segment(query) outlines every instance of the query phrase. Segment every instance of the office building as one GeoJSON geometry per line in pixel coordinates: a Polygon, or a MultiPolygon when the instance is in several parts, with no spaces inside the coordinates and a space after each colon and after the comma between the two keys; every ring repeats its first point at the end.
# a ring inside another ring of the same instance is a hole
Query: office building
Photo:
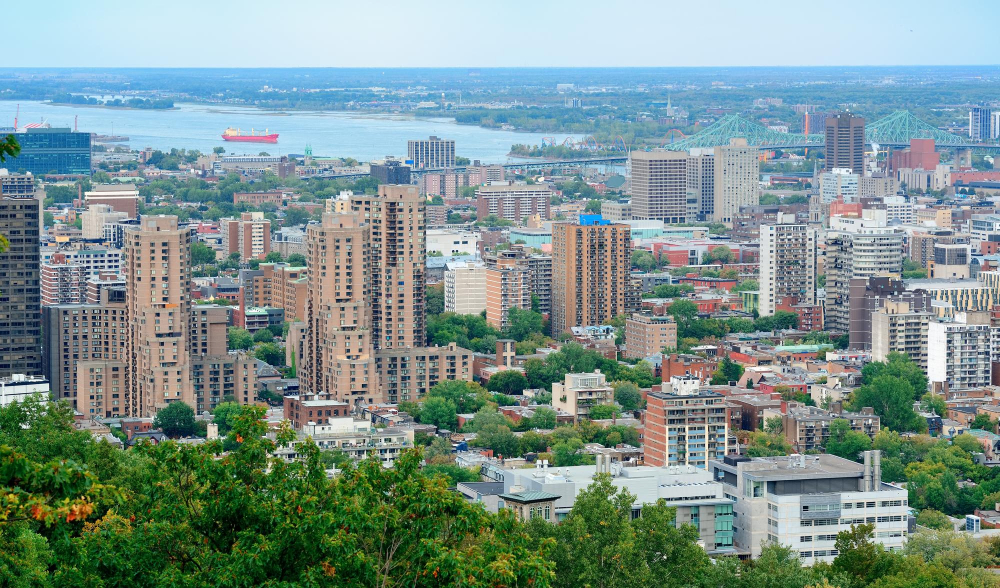
{"type": "Polygon", "coordinates": [[[643,313],[633,313],[625,322],[625,342],[624,357],[629,358],[642,359],[661,354],[665,350],[673,350],[677,348],[677,326],[672,316],[666,315],[661,316],[643,313]]]}
{"type": "Polygon", "coordinates": [[[714,218],[715,204],[715,151],[711,149],[692,149],[687,161],[687,192],[689,211],[688,218],[699,221],[710,221],[714,218]],[[694,208],[694,217],[690,214],[694,208]]]}
{"type": "MultiPolygon", "coordinates": [[[[101,275],[122,273],[122,251],[118,249],[100,248],[74,249],[47,249],[41,252],[41,263],[64,263],[75,264],[83,266],[89,278],[94,278],[101,275]]],[[[138,225],[125,225],[129,227],[138,225]]]]}
{"type": "Polygon", "coordinates": [[[723,458],[728,452],[728,437],[729,425],[725,397],[717,392],[700,389],[696,377],[672,378],[677,384],[671,392],[653,392],[648,395],[644,439],[645,464],[656,466],[673,466],[690,465],[706,469],[710,460],[723,458]]]}
{"type": "Polygon", "coordinates": [[[415,169],[431,169],[454,168],[456,159],[455,152],[455,140],[441,139],[435,136],[431,136],[426,140],[412,140],[408,141],[407,159],[415,169]]]}
{"type": "Polygon", "coordinates": [[[631,171],[632,217],[636,219],[657,219],[669,224],[683,223],[689,220],[687,185],[688,174],[687,167],[689,157],[686,152],[668,151],[645,151],[633,150],[630,154],[631,171]]]}
{"type": "Polygon", "coordinates": [[[50,174],[77,176],[89,176],[91,172],[91,134],[87,132],[75,132],[68,128],[32,128],[13,133],[20,147],[20,153],[15,157],[8,157],[5,164],[11,171],[26,172],[43,177],[50,174]]]}
{"type": "Polygon", "coordinates": [[[50,384],[43,376],[27,376],[23,374],[15,374],[5,378],[0,378],[0,407],[6,406],[15,402],[23,403],[36,394],[47,400],[50,396],[50,384]]]}
{"type": "Polygon", "coordinates": [[[714,162],[714,205],[712,216],[713,221],[731,225],[741,206],[750,206],[759,204],[759,151],[757,147],[749,146],[746,140],[741,138],[730,139],[729,145],[715,147],[714,162]]]}
{"type": "Polygon", "coordinates": [[[614,401],[613,395],[614,390],[607,382],[604,374],[598,370],[592,373],[567,373],[563,382],[556,382],[552,384],[552,406],[558,412],[564,412],[573,416],[575,421],[590,418],[590,411],[594,406],[603,405],[613,405],[614,401]]]}
{"type": "Polygon", "coordinates": [[[989,313],[982,312],[957,313],[953,319],[937,319],[930,321],[928,326],[927,363],[927,376],[933,390],[943,392],[962,389],[979,388],[991,385],[991,364],[993,356],[994,329],[990,326],[989,313]]]}
{"type": "Polygon", "coordinates": [[[34,181],[34,176],[30,173],[20,174],[11,172],[5,168],[0,168],[0,195],[11,197],[31,197],[35,194],[34,181]]]}
{"type": "Polygon", "coordinates": [[[192,407],[196,406],[190,368],[191,353],[190,338],[191,307],[189,291],[191,276],[190,250],[192,237],[190,229],[180,227],[176,216],[143,216],[139,227],[127,230],[122,269],[127,277],[125,291],[126,320],[124,350],[124,403],[126,416],[148,417],[171,402],[182,401],[192,407]]]}
{"type": "Polygon", "coordinates": [[[374,356],[372,286],[375,274],[382,269],[372,269],[372,237],[368,226],[363,225],[359,217],[344,215],[325,215],[322,223],[309,225],[307,231],[309,272],[304,353],[298,377],[304,394],[328,394],[334,399],[351,405],[382,402],[382,395],[374,356]]]}
{"type": "Polygon", "coordinates": [[[838,532],[850,530],[852,525],[874,524],[874,541],[893,551],[900,551],[906,542],[908,519],[908,496],[906,490],[881,481],[881,451],[865,451],[863,464],[828,454],[749,458],[735,455],[711,462],[710,468],[713,478],[722,482],[725,496],[735,500],[734,547],[741,553],[754,557],[760,556],[763,545],[778,544],[794,549],[804,565],[832,561],[838,554],[835,544],[838,532]]]}
{"type": "Polygon", "coordinates": [[[372,339],[377,349],[419,347],[424,344],[426,331],[425,296],[426,251],[425,198],[420,195],[417,186],[403,186],[381,185],[377,196],[359,195],[352,196],[352,212],[366,224],[370,233],[370,254],[367,271],[371,278],[372,339]]]}
{"type": "Polygon", "coordinates": [[[786,297],[795,297],[800,304],[815,305],[817,272],[816,262],[817,238],[815,229],[803,224],[787,223],[761,225],[760,230],[760,268],[759,288],[760,292],[759,313],[763,316],[773,315],[780,300],[786,297]]]}
{"type": "Polygon", "coordinates": [[[485,264],[474,262],[454,262],[448,264],[445,272],[444,289],[444,311],[467,315],[476,315],[486,310],[487,306],[487,269],[485,264]]]}
{"type": "Polygon", "coordinates": [[[0,234],[7,238],[8,244],[6,251],[0,252],[0,379],[18,374],[33,376],[40,375],[42,371],[40,314],[41,310],[40,265],[40,234],[39,230],[40,202],[32,195],[19,194],[10,196],[0,196],[0,234]]]}
{"type": "Polygon", "coordinates": [[[375,179],[381,184],[407,185],[411,183],[411,167],[403,162],[395,159],[388,159],[378,162],[372,162],[369,167],[370,169],[370,176],[375,179]]]}
{"type": "Polygon", "coordinates": [[[263,260],[270,251],[271,238],[270,233],[270,222],[262,212],[244,212],[239,219],[220,219],[220,228],[222,236],[223,256],[227,257],[233,253],[239,253],[241,261],[253,259],[263,260]]]}
{"type": "Polygon", "coordinates": [[[928,364],[928,336],[929,324],[934,316],[930,309],[918,310],[908,301],[887,300],[883,307],[873,312],[871,320],[871,348],[873,361],[886,362],[890,353],[902,353],[906,355],[926,373],[928,364]]]}
{"type": "Polygon", "coordinates": [[[826,117],[825,162],[825,169],[845,168],[858,175],[864,175],[865,125],[864,118],[845,112],[826,117]]]}
{"type": "Polygon", "coordinates": [[[114,211],[122,213],[128,218],[137,218],[139,214],[139,203],[141,198],[137,189],[131,184],[114,184],[110,185],[94,185],[91,191],[84,192],[84,204],[88,208],[93,205],[102,205],[109,206],[114,211]]]}
{"type": "Polygon", "coordinates": [[[829,204],[839,199],[846,203],[859,202],[859,181],[860,175],[847,168],[834,168],[820,174],[820,195],[824,203],[829,204]]]}
{"type": "Polygon", "coordinates": [[[558,223],[553,224],[552,286],[552,333],[557,334],[568,331],[573,327],[607,325],[615,316],[632,311],[637,306],[631,280],[631,227],[623,224],[613,224],[597,215],[581,215],[580,224],[558,223]]]}
{"type": "Polygon", "coordinates": [[[898,276],[902,271],[903,249],[903,234],[895,229],[885,227],[885,211],[865,209],[861,218],[833,217],[826,239],[826,257],[825,262],[826,274],[825,329],[844,333],[849,331],[849,297],[851,280],[855,278],[865,278],[890,274],[898,276]]]}
{"type": "MultiPolygon", "coordinates": [[[[913,169],[934,170],[940,162],[940,155],[936,150],[934,139],[926,138],[911,138],[909,147],[903,149],[893,150],[890,162],[892,171],[908,168],[913,169]]],[[[885,194],[894,194],[896,190],[885,191],[885,194]]],[[[882,194],[871,194],[877,196],[882,194]]]]}
{"type": "Polygon", "coordinates": [[[505,185],[495,185],[481,186],[476,189],[476,198],[477,218],[481,219],[491,215],[520,224],[528,217],[537,215],[544,219],[550,219],[551,198],[554,193],[547,187],[543,185],[519,185],[515,184],[505,185]]]}
{"type": "Polygon", "coordinates": [[[695,468],[665,468],[628,464],[610,454],[596,453],[596,465],[551,468],[545,459],[537,461],[535,467],[524,468],[488,463],[481,465],[480,476],[485,482],[458,483],[457,491],[472,502],[478,503],[492,513],[504,508],[521,508],[526,499],[517,496],[544,497],[544,501],[523,506],[526,519],[539,516],[551,521],[562,522],[571,511],[579,494],[587,489],[599,473],[608,474],[615,486],[622,488],[634,497],[630,517],[638,518],[644,505],[664,501],[676,510],[675,525],[693,525],[698,531],[698,541],[710,555],[732,554],[734,501],[724,497],[722,484],[712,479],[710,472],[695,468]],[[544,506],[539,513],[537,504],[543,504],[552,510],[547,513],[544,506]]]}
{"type": "Polygon", "coordinates": [[[614,222],[619,222],[632,220],[632,210],[631,201],[626,199],[616,201],[606,200],[601,203],[601,213],[602,217],[614,222]]]}
{"type": "Polygon", "coordinates": [[[969,137],[976,142],[986,142],[993,138],[991,135],[991,119],[992,110],[988,107],[977,107],[970,108],[969,119],[969,137]]]}
{"type": "Polygon", "coordinates": [[[970,246],[965,244],[934,244],[934,261],[930,271],[930,279],[970,279],[970,246]]]}

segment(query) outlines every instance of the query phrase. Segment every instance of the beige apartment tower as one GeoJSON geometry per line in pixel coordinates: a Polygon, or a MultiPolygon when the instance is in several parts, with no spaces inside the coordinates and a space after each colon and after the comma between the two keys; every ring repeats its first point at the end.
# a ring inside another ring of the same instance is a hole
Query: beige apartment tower
{"type": "Polygon", "coordinates": [[[191,276],[190,256],[191,234],[189,228],[180,228],[176,216],[144,216],[137,227],[126,228],[123,255],[123,272],[126,277],[125,300],[126,324],[125,343],[125,412],[127,416],[147,416],[175,401],[182,401],[191,406],[195,406],[189,362],[191,354],[189,333],[191,313],[189,291],[191,276]]]}
{"type": "Polygon", "coordinates": [[[759,204],[759,153],[757,148],[748,145],[746,139],[733,137],[728,145],[715,147],[714,164],[714,196],[713,221],[730,225],[742,206],[750,206],[759,204]]]}
{"type": "Polygon", "coordinates": [[[371,278],[372,335],[376,349],[419,347],[425,343],[425,293],[426,253],[425,200],[416,186],[381,185],[377,196],[357,195],[351,197],[352,212],[368,227],[370,234],[370,252],[368,272],[371,278]]]}
{"type": "Polygon", "coordinates": [[[300,381],[304,394],[329,394],[337,400],[351,404],[381,402],[381,392],[376,371],[372,333],[372,312],[370,282],[371,237],[368,227],[362,225],[357,217],[345,215],[324,215],[322,225],[310,225],[307,229],[309,279],[306,307],[306,337],[301,364],[300,381]]]}
{"type": "Polygon", "coordinates": [[[689,213],[687,186],[688,180],[687,176],[688,154],[682,151],[667,151],[632,151],[630,155],[631,171],[632,219],[650,219],[661,220],[669,224],[687,222],[689,213]]]}
{"type": "Polygon", "coordinates": [[[631,311],[634,304],[630,270],[631,240],[631,226],[623,224],[614,224],[600,220],[586,225],[563,223],[553,223],[552,294],[552,334],[559,334],[577,326],[595,326],[608,324],[614,317],[631,311]]]}

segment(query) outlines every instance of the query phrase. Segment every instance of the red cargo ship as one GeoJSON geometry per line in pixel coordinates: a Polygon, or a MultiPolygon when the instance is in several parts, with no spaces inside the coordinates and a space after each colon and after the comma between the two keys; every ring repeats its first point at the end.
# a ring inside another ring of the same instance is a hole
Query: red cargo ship
{"type": "Polygon", "coordinates": [[[252,128],[250,134],[244,134],[241,130],[230,127],[222,134],[222,139],[226,141],[261,143],[277,143],[279,134],[268,134],[266,128],[263,134],[256,134],[252,128]]]}

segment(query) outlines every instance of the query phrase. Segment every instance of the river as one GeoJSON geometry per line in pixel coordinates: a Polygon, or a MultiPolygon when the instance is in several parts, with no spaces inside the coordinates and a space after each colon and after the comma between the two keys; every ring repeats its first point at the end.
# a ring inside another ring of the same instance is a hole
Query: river
{"type": "MultiPolygon", "coordinates": [[[[427,138],[432,135],[456,140],[456,155],[488,163],[505,163],[511,145],[517,143],[540,144],[544,134],[488,129],[471,125],[459,125],[449,118],[420,118],[403,115],[385,115],[347,112],[279,111],[227,105],[211,105],[180,103],[173,110],[139,110],[69,105],[56,105],[35,101],[20,101],[19,126],[44,120],[55,127],[72,127],[76,116],[79,130],[105,135],[122,135],[130,137],[129,146],[135,149],[150,147],[157,149],[184,148],[210,152],[215,146],[223,146],[227,152],[237,154],[267,152],[273,155],[293,153],[301,155],[309,144],[315,156],[350,157],[363,161],[382,158],[388,155],[406,156],[407,140],[427,138]],[[278,144],[225,143],[220,136],[230,126],[280,134],[278,144]]],[[[18,103],[13,101],[0,101],[0,127],[12,126],[18,103]]]]}

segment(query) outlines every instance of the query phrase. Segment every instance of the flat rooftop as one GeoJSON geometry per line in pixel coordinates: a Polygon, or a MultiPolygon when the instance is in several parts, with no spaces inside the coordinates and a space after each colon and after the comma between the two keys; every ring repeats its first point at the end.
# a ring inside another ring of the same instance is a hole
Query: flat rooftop
{"type": "Polygon", "coordinates": [[[735,473],[741,465],[744,474],[756,481],[768,481],[825,478],[846,478],[863,476],[864,465],[849,460],[828,454],[819,455],[785,456],[756,458],[734,465],[730,465],[721,461],[712,461],[712,468],[717,466],[735,473]]]}

